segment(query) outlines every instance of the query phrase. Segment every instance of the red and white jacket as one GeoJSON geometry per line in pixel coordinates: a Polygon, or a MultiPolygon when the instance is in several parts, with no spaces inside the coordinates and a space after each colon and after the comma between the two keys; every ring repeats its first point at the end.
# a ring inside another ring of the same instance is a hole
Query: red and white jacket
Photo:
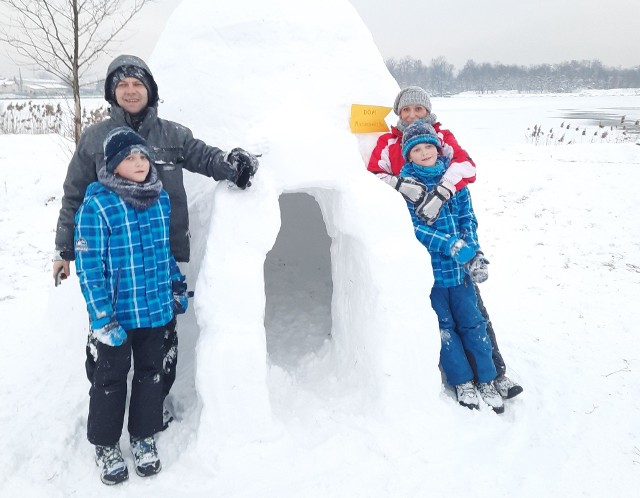
{"type": "MultiPolygon", "coordinates": [[[[450,164],[442,179],[455,186],[457,192],[470,183],[476,182],[476,169],[475,164],[465,150],[461,148],[453,134],[448,130],[442,128],[438,121],[434,124],[434,128],[443,146],[442,154],[450,158],[450,164]]],[[[392,125],[391,131],[380,136],[370,158],[367,169],[383,179],[389,175],[398,176],[405,163],[401,150],[402,132],[392,125]]]]}

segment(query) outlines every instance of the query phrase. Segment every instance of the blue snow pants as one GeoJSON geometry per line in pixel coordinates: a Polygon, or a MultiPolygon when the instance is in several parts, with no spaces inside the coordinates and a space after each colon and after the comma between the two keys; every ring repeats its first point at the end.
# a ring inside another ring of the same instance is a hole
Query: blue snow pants
{"type": "Polygon", "coordinates": [[[430,295],[432,306],[438,317],[441,339],[440,363],[449,383],[453,386],[475,379],[482,383],[496,379],[497,372],[492,357],[492,346],[486,330],[486,322],[478,307],[478,301],[473,285],[465,283],[461,285],[452,287],[433,287],[430,295]]]}

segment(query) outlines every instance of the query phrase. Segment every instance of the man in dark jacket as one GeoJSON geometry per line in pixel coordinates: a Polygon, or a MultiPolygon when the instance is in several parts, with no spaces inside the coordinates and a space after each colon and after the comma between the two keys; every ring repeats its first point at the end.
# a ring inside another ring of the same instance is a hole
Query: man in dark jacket
{"type": "MultiPolygon", "coordinates": [[[[121,126],[129,126],[146,140],[161,181],[171,200],[170,243],[172,254],[178,262],[188,262],[190,257],[188,208],[186,193],[183,182],[183,169],[210,177],[217,181],[229,180],[243,190],[251,185],[250,181],[258,167],[258,161],[253,155],[239,148],[226,152],[194,138],[190,130],[180,124],[159,118],[157,114],[158,96],[158,87],[149,68],[143,60],[131,55],[120,55],[108,67],[105,82],[105,100],[111,104],[110,118],[87,128],[83,133],[69,165],[64,185],[64,193],[56,231],[53,273],[56,282],[70,274],[70,261],[74,259],[74,217],[83,200],[88,185],[97,180],[97,172],[104,167],[103,142],[110,131],[121,126]]],[[[175,361],[177,353],[177,335],[175,331],[166,341],[165,397],[175,378],[175,361]]],[[[95,363],[88,345],[87,350],[87,373],[92,373],[95,363]]]]}

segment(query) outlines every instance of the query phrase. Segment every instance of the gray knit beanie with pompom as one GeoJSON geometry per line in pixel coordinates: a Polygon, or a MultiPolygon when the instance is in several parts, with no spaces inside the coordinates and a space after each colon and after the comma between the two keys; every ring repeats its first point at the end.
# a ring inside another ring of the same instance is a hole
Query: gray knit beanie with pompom
{"type": "Polygon", "coordinates": [[[395,114],[399,116],[402,108],[408,105],[421,105],[425,107],[430,114],[432,110],[432,105],[429,96],[425,90],[417,86],[410,86],[401,90],[396,97],[393,107],[395,114]]]}

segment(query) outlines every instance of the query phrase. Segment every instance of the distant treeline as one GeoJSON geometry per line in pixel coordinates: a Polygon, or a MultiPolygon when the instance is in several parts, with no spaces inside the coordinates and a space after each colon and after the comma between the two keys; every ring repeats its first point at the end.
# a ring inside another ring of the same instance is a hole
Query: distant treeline
{"type": "Polygon", "coordinates": [[[428,66],[423,64],[421,60],[407,56],[399,60],[392,58],[385,61],[387,67],[401,87],[415,85],[423,87],[434,95],[443,95],[469,91],[481,93],[489,93],[501,90],[509,90],[527,93],[564,93],[584,89],[640,88],[640,66],[628,69],[613,68],[605,66],[598,60],[565,62],[557,64],[545,64],[526,66],[484,63],[478,63],[469,59],[460,72],[443,57],[432,59],[428,66]]]}

